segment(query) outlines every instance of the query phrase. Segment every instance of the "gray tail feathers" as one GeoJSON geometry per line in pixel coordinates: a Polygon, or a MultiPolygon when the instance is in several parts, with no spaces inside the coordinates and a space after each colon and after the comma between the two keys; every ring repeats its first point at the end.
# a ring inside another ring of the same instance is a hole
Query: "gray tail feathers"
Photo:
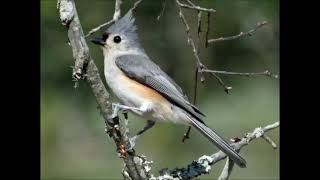
{"type": "Polygon", "coordinates": [[[224,140],[215,132],[208,127],[204,124],[197,120],[192,118],[189,119],[191,120],[193,127],[194,127],[198,130],[213,143],[222,151],[234,161],[238,166],[242,167],[246,167],[246,161],[224,140]]]}

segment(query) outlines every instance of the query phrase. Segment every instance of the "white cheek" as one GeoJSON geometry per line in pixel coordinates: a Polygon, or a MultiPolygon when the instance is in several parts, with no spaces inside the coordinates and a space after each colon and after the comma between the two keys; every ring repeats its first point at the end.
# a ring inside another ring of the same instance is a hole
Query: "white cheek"
{"type": "Polygon", "coordinates": [[[113,43],[109,38],[106,43],[107,43],[108,46],[112,46],[113,44],[113,43]]]}

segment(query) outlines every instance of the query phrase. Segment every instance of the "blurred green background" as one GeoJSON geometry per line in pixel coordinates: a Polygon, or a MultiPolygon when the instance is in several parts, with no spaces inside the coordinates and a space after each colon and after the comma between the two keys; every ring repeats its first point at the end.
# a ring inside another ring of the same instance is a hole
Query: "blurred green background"
{"type": "MultiPolygon", "coordinates": [[[[114,142],[104,134],[104,120],[99,114],[96,102],[90,90],[84,82],[80,82],[77,89],[73,88],[74,83],[71,77],[73,62],[71,49],[67,44],[67,29],[61,25],[55,0],[41,0],[41,179],[122,179],[123,161],[116,155],[114,142]]],[[[210,18],[212,23],[209,37],[214,38],[233,35],[250,29],[259,21],[267,20],[270,24],[258,30],[253,36],[231,41],[221,42],[211,45],[206,50],[202,44],[201,57],[204,64],[213,69],[243,72],[256,72],[268,69],[274,72],[279,72],[279,4],[277,0],[203,0],[193,2],[201,6],[214,8],[218,12],[210,18]]],[[[241,137],[247,132],[251,132],[254,128],[272,123],[279,120],[279,80],[266,77],[255,77],[221,76],[226,83],[234,88],[227,95],[213,77],[206,75],[205,85],[199,84],[198,105],[207,116],[205,120],[209,126],[217,130],[226,140],[236,136],[241,137]]],[[[156,20],[162,9],[162,1],[144,0],[138,10],[136,21],[140,38],[149,56],[182,87],[191,99],[193,94],[194,57],[191,49],[186,42],[185,29],[177,15],[177,10],[173,0],[167,0],[165,12],[159,21],[156,20]]],[[[153,171],[156,176],[160,169],[166,167],[171,168],[184,166],[202,155],[214,153],[217,149],[198,133],[192,130],[191,137],[185,144],[181,144],[181,139],[187,127],[169,124],[155,124],[157,125],[138,140],[136,150],[154,161],[153,171]]],[[[256,140],[240,152],[247,161],[247,168],[243,169],[235,167],[230,179],[279,179],[279,149],[275,150],[263,140],[256,140]]],[[[114,7],[114,0],[76,0],[77,9],[84,32],[86,33],[92,28],[112,18],[114,7]]],[[[102,53],[100,49],[88,41],[91,54],[98,67],[103,78],[103,68],[102,53]]],[[[208,175],[203,175],[200,179],[213,179],[218,177],[225,161],[216,164],[208,175]]],[[[135,133],[144,125],[144,121],[129,114],[131,131],[135,133]]],[[[197,14],[193,11],[185,10],[193,35],[195,35],[197,14]]],[[[279,129],[268,134],[279,146],[279,129]]],[[[132,5],[133,0],[125,0],[122,9],[124,14],[132,5]]],[[[101,35],[102,30],[95,35],[101,35]]]]}

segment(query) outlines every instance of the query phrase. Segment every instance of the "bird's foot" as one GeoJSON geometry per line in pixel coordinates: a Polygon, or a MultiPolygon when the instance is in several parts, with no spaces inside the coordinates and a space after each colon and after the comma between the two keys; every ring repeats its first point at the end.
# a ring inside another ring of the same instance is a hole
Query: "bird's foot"
{"type": "Polygon", "coordinates": [[[119,155],[122,159],[123,158],[127,156],[127,151],[124,145],[122,144],[118,146],[118,149],[119,155]]]}
{"type": "Polygon", "coordinates": [[[134,149],[133,148],[135,147],[136,143],[135,143],[138,137],[138,135],[134,136],[130,138],[129,139],[127,143],[121,144],[118,146],[118,152],[120,157],[122,158],[126,157],[128,153],[134,153],[134,149]]]}
{"type": "Polygon", "coordinates": [[[117,103],[112,103],[112,107],[113,111],[112,118],[116,117],[117,115],[118,117],[118,113],[121,109],[122,111],[131,110],[136,110],[141,111],[141,109],[139,108],[127,106],[117,103]]]}
{"type": "Polygon", "coordinates": [[[129,143],[128,141],[126,149],[129,151],[130,151],[135,147],[136,143],[135,143],[139,136],[137,135],[134,136],[129,138],[129,143]]]}

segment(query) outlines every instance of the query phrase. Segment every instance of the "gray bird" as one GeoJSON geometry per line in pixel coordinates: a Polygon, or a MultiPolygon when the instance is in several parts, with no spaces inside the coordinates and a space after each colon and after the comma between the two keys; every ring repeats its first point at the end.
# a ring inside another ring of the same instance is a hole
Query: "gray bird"
{"type": "Polygon", "coordinates": [[[104,59],[104,73],[106,81],[108,85],[119,100],[121,104],[114,104],[114,106],[121,109],[130,111],[147,120],[146,126],[135,136],[130,140],[134,144],[135,139],[144,132],[149,129],[157,122],[170,122],[182,124],[194,127],[209,140],[230,157],[235,163],[241,167],[246,167],[246,161],[224,140],[214,131],[207,126],[202,119],[204,115],[199,109],[190,102],[179,86],[148,57],[140,43],[136,30],[137,28],[134,23],[134,19],[131,9],[127,14],[106,30],[101,37],[97,38],[91,40],[92,42],[101,46],[103,51],[104,59]]]}

